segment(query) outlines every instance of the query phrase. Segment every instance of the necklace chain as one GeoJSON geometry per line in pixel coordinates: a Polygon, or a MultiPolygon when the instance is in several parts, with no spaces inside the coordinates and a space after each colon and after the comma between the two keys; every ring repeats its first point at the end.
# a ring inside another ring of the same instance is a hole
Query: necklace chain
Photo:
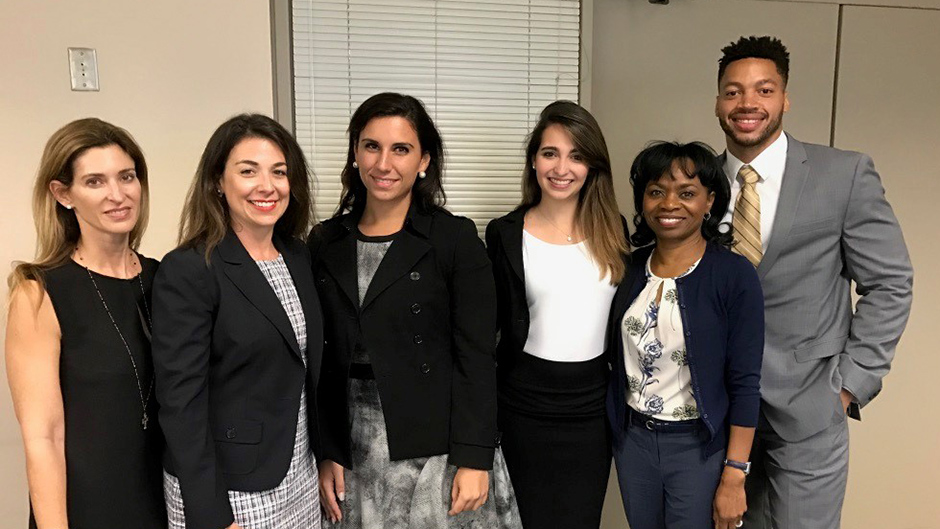
{"type": "Polygon", "coordinates": [[[568,242],[573,242],[573,237],[569,234],[563,230],[544,213],[540,209],[536,207],[536,211],[548,222],[557,230],[562,234],[565,235],[568,242]]]}
{"type": "MultiPolygon", "coordinates": [[[[115,320],[104,298],[90,269],[86,266],[82,265],[85,269],[108,316],[124,346],[130,360],[134,373],[135,379],[142,408],[142,412],[141,425],[144,431],[147,429],[149,420],[147,409],[154,385],[154,376],[152,376],[146,397],[144,395],[137,366],[130,348],[127,342],[115,320]]],[[[138,283],[142,294],[142,298],[148,323],[151,329],[153,327],[151,314],[142,281],[142,269],[137,275],[138,283]]],[[[75,252],[79,260],[84,261],[76,248],[75,252]]]]}

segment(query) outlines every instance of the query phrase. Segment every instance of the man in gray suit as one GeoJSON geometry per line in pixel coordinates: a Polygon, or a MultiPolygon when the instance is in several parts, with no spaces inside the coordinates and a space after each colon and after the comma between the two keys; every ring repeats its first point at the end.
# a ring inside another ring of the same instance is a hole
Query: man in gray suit
{"type": "Polygon", "coordinates": [[[748,508],[744,527],[786,529],[839,528],[848,472],[848,435],[846,415],[859,419],[858,411],[879,393],[908,318],[912,296],[913,270],[898,222],[886,199],[880,179],[868,155],[800,142],[783,131],[782,119],[789,106],[787,91],[789,54],[778,38],[744,37],[722,49],[715,114],[726,135],[727,151],[720,157],[732,185],[732,203],[724,219],[735,227],[736,250],[755,264],[764,289],[766,332],[762,377],[762,409],[750,465],[740,461],[725,464],[753,472],[746,479],[748,508]],[[859,298],[853,311],[851,288],[853,282],[859,298]]]}

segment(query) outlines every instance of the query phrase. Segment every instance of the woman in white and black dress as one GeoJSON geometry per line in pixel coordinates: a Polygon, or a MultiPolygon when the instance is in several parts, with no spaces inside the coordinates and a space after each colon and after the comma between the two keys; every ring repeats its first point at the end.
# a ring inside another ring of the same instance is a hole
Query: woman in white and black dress
{"type": "Polygon", "coordinates": [[[179,247],[168,254],[154,284],[154,332],[153,351],[161,422],[167,442],[163,481],[170,529],[316,529],[321,525],[317,494],[315,397],[322,343],[321,313],[310,269],[309,253],[300,238],[307,230],[312,208],[308,169],[300,147],[287,130],[269,117],[243,114],[222,124],[209,139],[183,210],[179,247]]]}
{"type": "Polygon", "coordinates": [[[490,264],[473,222],[443,210],[443,140],[421,103],[413,97],[384,92],[367,99],[350,119],[348,160],[342,174],[343,192],[337,215],[314,229],[309,239],[317,286],[324,307],[326,338],[319,397],[322,443],[320,470],[321,503],[332,527],[379,529],[482,527],[520,527],[511,487],[497,443],[495,389],[495,293],[490,264]]]}
{"type": "Polygon", "coordinates": [[[523,179],[523,201],[516,210],[490,223],[486,231],[487,250],[493,262],[497,287],[500,337],[497,353],[499,364],[499,428],[503,434],[502,443],[523,523],[528,528],[562,527],[566,529],[591,529],[599,526],[611,461],[610,437],[605,415],[605,399],[609,374],[606,333],[608,315],[617,284],[623,279],[628,248],[625,221],[619,214],[615,200],[608,152],[601,130],[589,112],[571,101],[557,101],[545,107],[528,141],[523,179]]]}

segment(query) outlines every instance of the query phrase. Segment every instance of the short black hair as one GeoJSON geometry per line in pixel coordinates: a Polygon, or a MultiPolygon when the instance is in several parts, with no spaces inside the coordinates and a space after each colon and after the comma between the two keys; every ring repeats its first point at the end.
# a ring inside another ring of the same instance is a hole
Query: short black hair
{"type": "Polygon", "coordinates": [[[697,178],[708,191],[715,194],[709,218],[702,223],[702,234],[706,241],[715,242],[729,248],[734,240],[730,230],[720,230],[721,220],[728,208],[731,197],[730,183],[713,149],[703,142],[682,143],[657,141],[651,143],[637,155],[631,167],[630,176],[636,213],[633,220],[636,230],[630,237],[631,244],[635,247],[645,246],[655,241],[655,234],[642,216],[644,195],[648,184],[660,180],[663,176],[671,173],[674,162],[688,162],[685,167],[690,178],[697,178]]]}
{"type": "Polygon", "coordinates": [[[767,59],[773,61],[779,74],[783,79],[784,86],[787,85],[789,73],[789,53],[786,47],[778,38],[770,36],[753,36],[745,37],[741,36],[738,40],[722,48],[722,56],[719,61],[718,78],[719,85],[724,73],[729,64],[738,60],[750,58],[767,59]]]}

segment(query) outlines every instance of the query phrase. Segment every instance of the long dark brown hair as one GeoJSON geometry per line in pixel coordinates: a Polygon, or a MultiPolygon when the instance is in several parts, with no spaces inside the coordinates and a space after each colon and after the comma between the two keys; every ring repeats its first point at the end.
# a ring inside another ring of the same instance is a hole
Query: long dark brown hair
{"type": "Polygon", "coordinates": [[[373,118],[396,116],[408,120],[416,132],[422,154],[428,154],[430,159],[424,178],[417,178],[412,188],[412,202],[420,211],[427,212],[444,206],[446,198],[442,185],[444,166],[444,147],[442,137],[420,100],[410,96],[397,93],[387,92],[374,95],[362,103],[352,115],[348,129],[348,145],[347,160],[341,175],[343,189],[340,202],[334,216],[338,216],[346,212],[361,214],[366,204],[367,191],[360,178],[358,170],[352,165],[355,160],[355,151],[362,131],[373,118]]]}
{"type": "Polygon", "coordinates": [[[619,284],[625,273],[624,256],[629,253],[624,226],[615,197],[609,154],[602,131],[593,116],[586,110],[574,102],[561,100],[551,103],[541,112],[539,120],[529,137],[522,183],[522,201],[519,207],[530,208],[540,203],[542,194],[533,166],[536,155],[541,145],[544,132],[551,125],[559,125],[567,131],[573,143],[589,168],[587,177],[579,193],[576,220],[580,232],[591,255],[601,269],[602,275],[610,274],[611,284],[619,284]]]}
{"type": "Polygon", "coordinates": [[[50,188],[51,182],[57,181],[70,188],[74,181],[73,163],[89,149],[117,145],[134,161],[136,175],[141,187],[138,220],[129,235],[129,248],[136,250],[139,246],[147,225],[149,214],[149,186],[147,166],[142,151],[131,135],[124,129],[96,118],[85,118],[68,123],[53,134],[48,141],[43,152],[33,191],[33,218],[37,235],[36,256],[33,262],[18,262],[7,280],[11,293],[23,280],[36,280],[43,286],[43,271],[62,265],[69,260],[81,236],[79,224],[74,211],[67,209],[56,200],[50,188]]]}
{"type": "Polygon", "coordinates": [[[212,251],[224,237],[230,227],[230,213],[225,198],[218,195],[217,190],[230,153],[239,142],[247,138],[260,138],[269,140],[279,147],[285,157],[290,188],[290,199],[286,211],[275,224],[274,231],[281,238],[303,238],[313,217],[314,200],[311,191],[311,178],[309,168],[301,148],[289,131],[273,119],[259,114],[242,114],[233,117],[221,125],[212,135],[202,155],[182,211],[178,240],[180,246],[189,247],[204,244],[207,262],[212,251]]]}

